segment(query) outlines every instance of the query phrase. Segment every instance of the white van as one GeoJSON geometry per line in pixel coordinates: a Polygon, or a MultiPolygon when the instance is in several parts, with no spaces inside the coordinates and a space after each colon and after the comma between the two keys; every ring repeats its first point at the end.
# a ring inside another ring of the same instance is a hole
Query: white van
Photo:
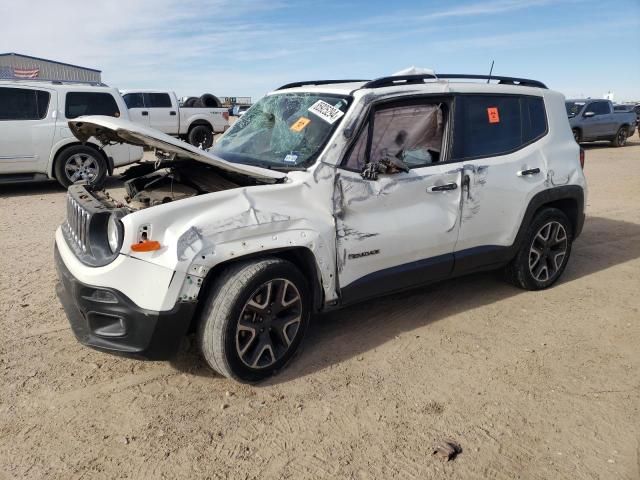
{"type": "Polygon", "coordinates": [[[93,138],[84,143],[77,141],[66,122],[84,115],[101,115],[128,119],[128,110],[117,90],[109,87],[46,81],[0,81],[0,183],[19,182],[50,178],[55,179],[65,187],[77,181],[83,180],[93,184],[98,184],[117,167],[140,160],[144,151],[140,147],[128,144],[109,145],[102,147],[100,142],[93,138]]]}

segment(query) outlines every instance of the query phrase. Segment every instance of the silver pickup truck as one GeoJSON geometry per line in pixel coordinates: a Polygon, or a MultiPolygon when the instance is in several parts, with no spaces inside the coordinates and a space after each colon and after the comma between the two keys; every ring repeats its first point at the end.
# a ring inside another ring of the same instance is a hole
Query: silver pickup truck
{"type": "Polygon", "coordinates": [[[596,99],[572,99],[565,102],[570,125],[577,143],[602,140],[609,140],[613,146],[618,147],[624,146],[628,137],[634,135],[636,120],[635,112],[625,111],[614,111],[611,101],[596,99]]]}

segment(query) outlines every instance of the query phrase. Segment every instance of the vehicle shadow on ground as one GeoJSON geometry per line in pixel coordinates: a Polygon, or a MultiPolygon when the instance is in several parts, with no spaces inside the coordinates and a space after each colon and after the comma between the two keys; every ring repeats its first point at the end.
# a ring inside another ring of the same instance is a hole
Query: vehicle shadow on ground
{"type": "MultiPolygon", "coordinates": [[[[20,183],[4,184],[0,185],[0,198],[4,198],[24,196],[32,196],[55,193],[64,193],[65,189],[56,180],[44,180],[25,183],[20,183]]],[[[104,189],[117,188],[122,187],[123,183],[119,176],[110,176],[105,181],[104,189]]]]}
{"type": "Polygon", "coordinates": [[[613,147],[609,141],[599,141],[587,143],[581,143],[580,145],[585,151],[592,150],[611,148],[624,148],[627,146],[640,146],[640,139],[636,134],[632,137],[628,137],[625,147],[613,147]]]}
{"type": "MultiPolygon", "coordinates": [[[[526,292],[504,282],[500,272],[485,272],[443,282],[434,285],[376,299],[313,318],[300,352],[285,370],[275,376],[255,386],[267,387],[309,375],[352,358],[361,356],[398,336],[464,311],[470,311],[526,292]]],[[[582,235],[574,244],[570,262],[558,286],[640,257],[640,224],[600,217],[588,217],[582,235]]],[[[187,339],[189,345],[171,362],[174,368],[189,374],[214,378],[219,378],[206,364],[198,352],[194,336],[187,339]]],[[[544,295],[544,291],[530,294],[544,295]]]]}

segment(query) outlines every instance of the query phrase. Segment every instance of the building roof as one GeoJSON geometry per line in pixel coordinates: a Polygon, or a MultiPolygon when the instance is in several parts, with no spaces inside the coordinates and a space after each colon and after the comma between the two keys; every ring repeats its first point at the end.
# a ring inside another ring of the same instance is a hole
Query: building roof
{"type": "Polygon", "coordinates": [[[60,65],[72,67],[91,71],[101,73],[101,70],[94,69],[76,65],[71,64],[57,61],[53,60],[26,55],[13,52],[9,52],[7,53],[0,53],[0,57],[9,56],[13,56],[25,58],[35,60],[48,62],[53,63],[60,65]]]}

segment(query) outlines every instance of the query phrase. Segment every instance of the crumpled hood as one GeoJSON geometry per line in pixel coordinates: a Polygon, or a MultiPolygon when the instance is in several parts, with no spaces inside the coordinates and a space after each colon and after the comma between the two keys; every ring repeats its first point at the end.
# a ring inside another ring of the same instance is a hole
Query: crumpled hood
{"type": "Polygon", "coordinates": [[[70,129],[78,140],[85,142],[93,136],[104,145],[110,142],[125,143],[145,147],[155,148],[169,154],[175,154],[179,157],[193,159],[227,171],[249,176],[264,182],[273,183],[286,177],[286,173],[271,170],[259,167],[234,163],[229,162],[209,152],[205,151],[159,131],[127,120],[106,116],[84,116],[68,122],[70,129]]]}

